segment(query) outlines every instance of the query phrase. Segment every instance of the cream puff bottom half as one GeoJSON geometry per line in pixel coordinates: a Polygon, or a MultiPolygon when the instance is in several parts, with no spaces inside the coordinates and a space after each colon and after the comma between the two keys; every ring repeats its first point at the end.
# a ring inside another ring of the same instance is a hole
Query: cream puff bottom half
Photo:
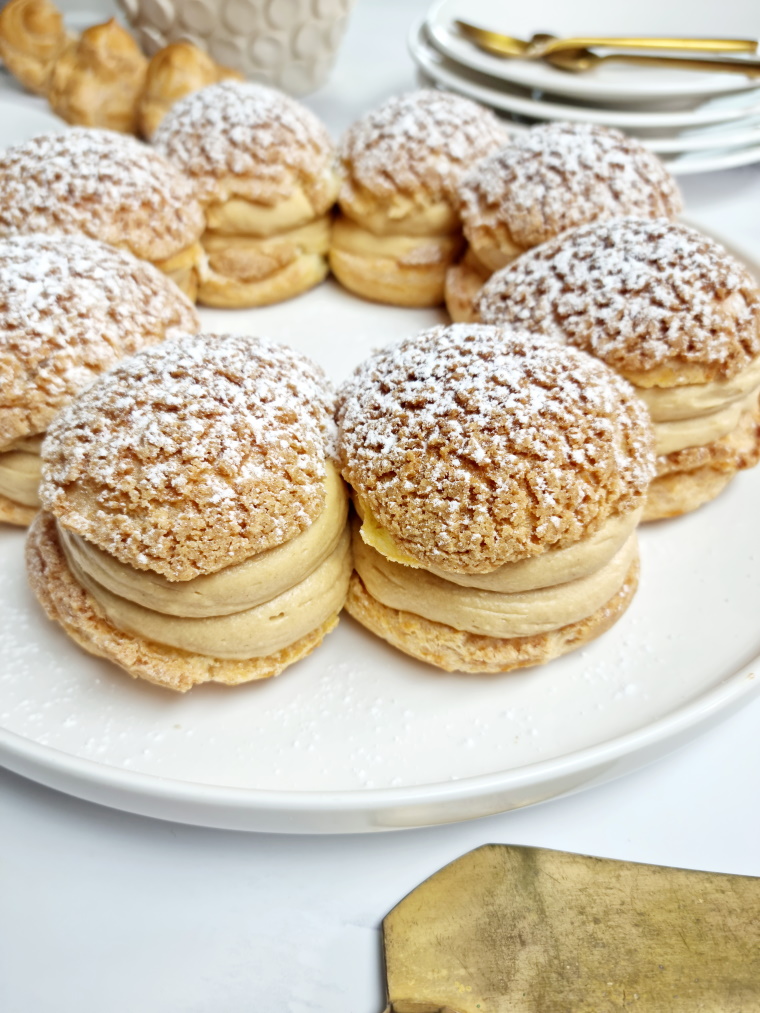
{"type": "MultiPolygon", "coordinates": [[[[414,307],[428,307],[443,304],[446,273],[459,254],[463,243],[460,233],[403,234],[399,232],[377,233],[340,214],[334,223],[330,255],[330,267],[343,286],[363,298],[387,304],[414,307]]],[[[396,228],[403,228],[402,222],[396,228]]]]}
{"type": "Polygon", "coordinates": [[[169,277],[186,296],[194,303],[197,298],[199,278],[205,273],[205,254],[201,242],[196,242],[163,261],[155,262],[155,266],[169,277]]]}
{"type": "Polygon", "coordinates": [[[40,449],[44,434],[14,441],[0,456],[0,521],[22,525],[28,524],[39,508],[38,491],[41,473],[40,449]]]}
{"type": "Polygon", "coordinates": [[[214,307],[242,307],[272,304],[291,298],[319,284],[327,275],[332,220],[329,213],[317,214],[303,191],[298,189],[286,199],[274,205],[263,205],[237,197],[207,207],[207,229],[202,238],[206,259],[205,270],[201,278],[198,291],[198,302],[214,307]]]}
{"type": "Polygon", "coordinates": [[[119,666],[130,675],[178,692],[184,692],[201,683],[211,682],[234,685],[273,677],[317,648],[326,634],[338,624],[338,609],[304,636],[272,654],[240,660],[222,658],[193,653],[123,631],[112,624],[90,592],[77,581],[69,568],[58,538],[57,524],[52,516],[41,511],[36,516],[31,526],[26,546],[26,559],[30,585],[50,619],[60,624],[68,635],[84,649],[119,666]]]}
{"type": "Polygon", "coordinates": [[[447,270],[445,281],[445,299],[446,307],[452,321],[472,323],[479,321],[479,315],[475,307],[475,302],[483,286],[491,275],[490,271],[480,263],[469,246],[462,260],[447,270]]]}

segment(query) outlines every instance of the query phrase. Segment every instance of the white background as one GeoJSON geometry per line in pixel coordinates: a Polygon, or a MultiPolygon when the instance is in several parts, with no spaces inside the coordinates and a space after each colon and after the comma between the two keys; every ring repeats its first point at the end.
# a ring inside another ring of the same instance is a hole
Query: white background
{"type": "MultiPolygon", "coordinates": [[[[449,860],[485,842],[522,843],[639,861],[760,875],[760,699],[717,729],[648,769],[585,794],[470,824],[360,837],[282,837],[212,831],[138,818],[77,801],[0,770],[0,1009],[5,1013],[202,1013],[307,1013],[379,1013],[383,1008],[379,926],[382,916],[410,889],[449,860]]],[[[407,27],[427,6],[417,0],[359,0],[331,83],[308,103],[339,133],[360,111],[413,84],[413,69],[403,44],[407,27]]],[[[689,215],[760,254],[760,166],[683,181],[689,215]]]]}

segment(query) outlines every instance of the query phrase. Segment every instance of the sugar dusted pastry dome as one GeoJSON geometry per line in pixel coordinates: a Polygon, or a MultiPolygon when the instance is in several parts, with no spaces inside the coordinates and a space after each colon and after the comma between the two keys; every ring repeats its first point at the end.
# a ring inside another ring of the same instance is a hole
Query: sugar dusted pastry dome
{"type": "Polygon", "coordinates": [[[170,280],[157,269],[127,253],[83,236],[31,235],[0,238],[0,449],[25,436],[43,432],[58,411],[84,388],[120,360],[144,347],[184,333],[197,331],[199,322],[195,309],[170,280]]]}
{"type": "Polygon", "coordinates": [[[655,370],[669,383],[697,383],[730,378],[745,369],[760,352],[760,288],[749,272],[717,243],[687,226],[663,220],[620,219],[584,226],[529,252],[488,280],[476,304],[480,317],[486,323],[510,325],[541,333],[574,344],[639,382],[655,370]]]}
{"type": "Polygon", "coordinates": [[[290,349],[253,337],[198,335],[148,349],[114,369],[57,417],[43,446],[42,504],[69,529],[136,569],[149,569],[173,580],[185,580],[229,566],[297,536],[323,510],[325,463],[332,423],[332,400],[329,385],[320,368],[290,349]]]}
{"type": "Polygon", "coordinates": [[[626,382],[587,354],[506,328],[464,324],[433,328],[372,356],[341,389],[338,400],[340,458],[344,477],[398,545],[424,565],[466,573],[490,572],[505,563],[537,555],[549,548],[562,548],[594,533],[608,517],[635,509],[642,501],[653,472],[652,435],[646,409],[626,382]]]}
{"type": "Polygon", "coordinates": [[[392,97],[382,105],[364,116],[348,130],[340,146],[343,183],[339,196],[341,207],[352,217],[361,218],[367,201],[391,201],[405,198],[413,204],[454,201],[456,184],[463,170],[507,141],[507,131],[493,113],[471,101],[451,93],[432,90],[422,90],[392,97]]]}
{"type": "Polygon", "coordinates": [[[258,84],[228,81],[204,88],[177,103],[162,121],[153,139],[155,147],[189,176],[205,201],[225,201],[233,195],[266,204],[276,204],[301,186],[319,215],[334,201],[333,148],[326,128],[305,106],[281,92],[258,84]]]}
{"type": "Polygon", "coordinates": [[[0,235],[55,231],[85,234],[114,246],[126,248],[142,259],[160,262],[195,242],[203,229],[203,214],[190,182],[160,154],[134,138],[104,130],[78,128],[59,134],[42,135],[0,153],[0,235]]]}

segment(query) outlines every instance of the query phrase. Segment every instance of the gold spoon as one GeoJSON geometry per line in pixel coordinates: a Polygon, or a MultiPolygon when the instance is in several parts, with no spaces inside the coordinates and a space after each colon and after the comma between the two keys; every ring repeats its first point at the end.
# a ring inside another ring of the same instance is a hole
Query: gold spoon
{"type": "Polygon", "coordinates": [[[760,77],[760,61],[753,61],[738,59],[702,59],[633,54],[617,54],[599,55],[586,48],[557,51],[545,54],[542,59],[559,69],[573,73],[583,73],[592,70],[605,63],[613,61],[631,63],[638,65],[687,70],[739,73],[748,77],[760,77]]]}
{"type": "Polygon", "coordinates": [[[507,57],[538,58],[566,50],[577,50],[592,46],[601,46],[611,48],[677,50],[697,52],[742,52],[753,53],[757,51],[758,40],[744,39],[651,38],[639,37],[602,37],[562,38],[546,33],[537,33],[528,41],[484,29],[461,20],[455,20],[454,24],[463,35],[488,52],[507,57]]]}

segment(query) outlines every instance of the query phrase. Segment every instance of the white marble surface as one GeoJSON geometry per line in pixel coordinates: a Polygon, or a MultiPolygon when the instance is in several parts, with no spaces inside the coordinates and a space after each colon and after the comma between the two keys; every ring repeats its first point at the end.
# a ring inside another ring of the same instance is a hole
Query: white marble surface
{"type": "MultiPolygon", "coordinates": [[[[427,875],[467,850],[489,841],[530,844],[631,860],[760,875],[760,699],[722,725],[665,760],[624,779],[571,798],[469,824],[362,837],[280,837],[210,831],[138,818],[79,802],[0,770],[0,1009],[5,1013],[239,1013],[256,1010],[265,1013],[378,1013],[382,1008],[379,922],[388,909],[427,875]]],[[[363,109],[414,82],[404,43],[406,25],[425,8],[425,0],[359,0],[332,82],[308,102],[338,133],[363,109]]],[[[685,180],[684,187],[690,217],[716,229],[760,256],[760,166],[685,180]]],[[[710,615],[694,615],[695,623],[710,625],[710,615]]]]}

